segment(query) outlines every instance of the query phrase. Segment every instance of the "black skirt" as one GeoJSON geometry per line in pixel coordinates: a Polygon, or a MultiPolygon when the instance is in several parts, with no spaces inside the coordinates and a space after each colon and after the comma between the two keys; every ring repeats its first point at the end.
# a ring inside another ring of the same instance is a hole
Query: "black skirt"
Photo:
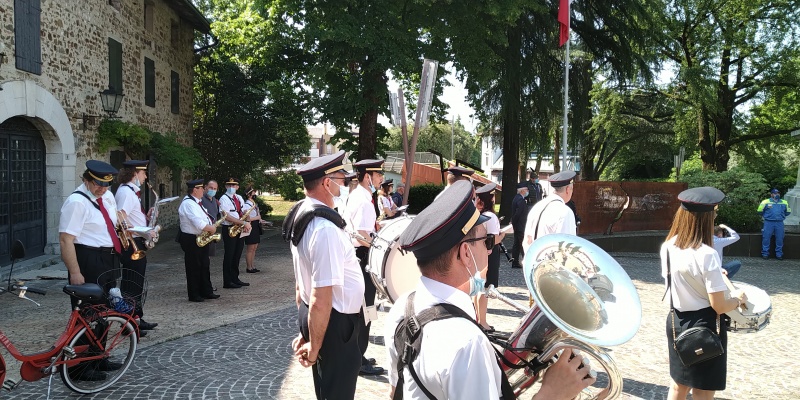
{"type": "Polygon", "coordinates": [[[256,244],[260,243],[261,240],[260,237],[262,233],[262,228],[260,222],[262,221],[250,221],[252,229],[250,234],[244,238],[247,245],[256,244]]]}
{"type": "Polygon", "coordinates": [[[494,246],[491,254],[488,257],[488,265],[486,277],[485,288],[489,288],[489,285],[499,286],[500,255],[501,251],[499,244],[494,246]]]}
{"type": "MultiPolygon", "coordinates": [[[[682,363],[673,345],[672,313],[668,313],[666,320],[666,328],[670,370],[670,375],[674,382],[686,386],[703,390],[716,391],[724,390],[726,386],[727,364],[727,330],[730,320],[724,313],[720,318],[720,337],[725,353],[715,358],[686,367],[682,363]]],[[[682,332],[692,327],[700,327],[704,326],[716,332],[716,312],[710,307],[694,311],[675,311],[675,335],[679,336],[682,332]]]]}

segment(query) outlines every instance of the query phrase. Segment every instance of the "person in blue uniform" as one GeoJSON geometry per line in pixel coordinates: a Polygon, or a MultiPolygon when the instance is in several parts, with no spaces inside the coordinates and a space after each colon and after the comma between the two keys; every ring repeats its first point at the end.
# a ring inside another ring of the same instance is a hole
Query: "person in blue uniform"
{"type": "Polygon", "coordinates": [[[791,208],[786,200],[781,199],[779,189],[773,188],[770,192],[770,198],[764,200],[758,205],[757,212],[763,217],[762,244],[762,249],[761,254],[763,259],[768,259],[772,236],[775,236],[775,257],[779,260],[783,260],[784,221],[791,213],[791,208]]]}

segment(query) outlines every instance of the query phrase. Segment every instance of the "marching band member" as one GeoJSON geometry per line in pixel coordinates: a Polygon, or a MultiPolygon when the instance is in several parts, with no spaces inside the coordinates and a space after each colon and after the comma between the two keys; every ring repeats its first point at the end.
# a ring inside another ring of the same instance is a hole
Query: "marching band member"
{"type": "Polygon", "coordinates": [[[244,247],[244,238],[239,235],[235,237],[230,237],[229,232],[234,225],[243,225],[243,232],[249,232],[251,228],[249,223],[241,222],[245,205],[244,199],[236,193],[239,187],[238,181],[233,178],[229,178],[225,184],[226,188],[226,192],[220,199],[220,210],[227,213],[225,220],[222,225],[222,236],[224,244],[223,273],[223,288],[240,288],[250,284],[240,280],[239,275],[239,265],[244,247]]]}
{"type": "Polygon", "coordinates": [[[185,268],[188,296],[190,302],[202,302],[206,299],[215,299],[221,297],[214,293],[210,278],[210,269],[209,246],[199,247],[196,242],[197,236],[203,232],[216,233],[215,221],[202,204],[203,188],[203,179],[196,179],[186,182],[188,195],[183,198],[178,210],[180,225],[178,240],[185,255],[185,268]]]}
{"type": "Polygon", "coordinates": [[[471,181],[471,177],[475,171],[470,169],[459,166],[454,166],[444,170],[449,172],[447,179],[447,184],[443,190],[434,198],[437,199],[442,196],[442,194],[456,182],[462,180],[471,181]]]}
{"type": "Polygon", "coordinates": [[[250,208],[250,217],[248,222],[251,226],[250,234],[245,237],[246,251],[245,257],[247,273],[257,273],[261,271],[254,266],[254,259],[256,251],[261,240],[262,229],[261,224],[262,218],[258,207],[254,200],[255,194],[254,188],[251,185],[246,191],[247,200],[245,202],[246,208],[250,208]]]}
{"type": "MultiPolygon", "coordinates": [[[[447,197],[436,200],[413,219],[399,239],[401,249],[414,252],[422,276],[413,293],[402,296],[391,308],[384,336],[389,358],[389,379],[394,399],[410,399],[431,398],[469,400],[504,399],[514,398],[513,391],[499,365],[491,342],[475,321],[475,312],[470,297],[484,289],[480,271],[486,268],[491,244],[484,223],[488,218],[477,210],[473,202],[473,188],[469,182],[455,182],[448,191],[447,197]],[[404,346],[409,339],[404,328],[414,315],[424,321],[420,313],[441,304],[447,307],[449,318],[432,320],[426,323],[415,324],[421,343],[412,340],[411,346],[419,345],[419,352],[413,354],[404,346]],[[410,364],[405,364],[405,355],[411,355],[410,364]]],[[[581,364],[582,357],[571,358],[568,348],[544,374],[540,391],[532,398],[553,400],[572,399],[596,380],[588,376],[589,367],[581,364]]]]}
{"type": "Polygon", "coordinates": [[[381,187],[381,191],[377,192],[379,193],[378,200],[379,215],[384,215],[384,219],[390,219],[395,216],[396,208],[391,198],[391,194],[393,185],[393,179],[389,179],[382,182],[381,187]]]}
{"type": "MultiPolygon", "coordinates": [[[[348,227],[365,238],[370,238],[376,231],[377,216],[373,203],[372,195],[383,181],[382,160],[367,159],[356,162],[353,166],[357,171],[359,184],[349,195],[344,214],[348,227]]],[[[365,284],[365,291],[364,296],[366,307],[374,306],[376,288],[366,269],[369,252],[369,243],[361,241],[355,241],[356,255],[359,259],[365,284]]],[[[362,355],[362,364],[360,373],[364,375],[379,375],[385,372],[384,368],[372,365],[375,360],[364,357],[369,341],[369,334],[371,326],[371,321],[361,325],[361,331],[359,335],[359,344],[362,355]]]]}
{"type": "MultiPolygon", "coordinates": [[[[363,321],[359,315],[364,295],[364,279],[349,235],[327,218],[315,217],[298,234],[302,235],[296,245],[292,241],[290,248],[292,253],[296,283],[296,297],[300,335],[292,341],[292,346],[299,363],[305,367],[312,367],[315,392],[317,399],[355,399],[356,384],[361,364],[361,352],[358,339],[363,321]]],[[[297,170],[297,174],[303,177],[306,198],[301,202],[292,224],[315,207],[321,207],[333,215],[334,198],[341,195],[340,191],[345,179],[342,164],[345,153],[340,151],[334,154],[315,159],[297,170]]],[[[341,222],[341,216],[335,216],[341,222]]]]}
{"type": "MultiPolygon", "coordinates": [[[[118,181],[121,183],[116,192],[115,199],[119,210],[125,211],[128,221],[132,227],[148,227],[147,218],[141,200],[141,187],[147,178],[147,170],[149,162],[145,160],[130,160],[123,162],[123,167],[118,176],[118,181]]],[[[136,260],[132,259],[134,252],[133,245],[122,251],[121,258],[123,279],[121,281],[121,291],[135,299],[140,299],[144,288],[144,279],[146,271],[147,261],[146,256],[136,260]],[[126,271],[134,271],[127,274],[126,271]]],[[[140,330],[152,330],[159,324],[143,321],[143,306],[140,301],[135,301],[134,317],[139,326],[140,330]]],[[[145,240],[149,238],[152,233],[142,234],[130,232],[139,250],[146,251],[145,240]]]]}
{"type": "Polygon", "coordinates": [[[555,195],[547,197],[536,203],[528,214],[525,231],[525,242],[522,247],[527,250],[535,239],[548,234],[557,233],[576,235],[577,227],[574,213],[566,204],[572,197],[574,187],[573,182],[577,174],[573,171],[567,170],[550,176],[549,183],[553,187],[555,195]]]}
{"type": "MultiPolygon", "coordinates": [[[[496,183],[489,183],[476,190],[476,206],[483,216],[489,218],[485,224],[488,235],[493,235],[495,243],[491,250],[488,260],[488,266],[485,276],[486,281],[484,287],[487,288],[491,285],[495,287],[499,287],[499,280],[500,258],[501,253],[500,244],[504,238],[505,234],[500,232],[500,221],[494,211],[496,183]]],[[[480,293],[477,297],[475,303],[478,321],[487,332],[495,332],[494,328],[486,322],[488,299],[484,293],[480,293]]]]}
{"type": "MultiPolygon", "coordinates": [[[[83,183],[66,199],[61,209],[59,225],[59,238],[61,257],[67,269],[69,284],[80,285],[86,283],[98,283],[106,293],[114,284],[114,275],[107,272],[118,268],[118,256],[122,251],[122,245],[115,229],[117,222],[117,210],[114,196],[108,190],[118,172],[114,167],[107,163],[95,160],[90,160],[85,163],[86,169],[82,176],[83,183]]],[[[105,371],[119,370],[123,364],[103,359],[80,369],[70,368],[70,374],[73,379],[88,381],[106,380],[105,371]]],[[[77,299],[71,298],[71,308],[77,307],[77,299]]],[[[102,336],[102,325],[98,325],[97,336],[102,336]]]]}
{"type": "MultiPolygon", "coordinates": [[[[204,193],[202,199],[202,204],[206,209],[215,221],[220,217],[220,202],[215,198],[218,188],[218,183],[214,180],[207,180],[204,186],[204,193]]],[[[212,242],[208,244],[210,257],[216,256],[216,242],[212,242]]]]}

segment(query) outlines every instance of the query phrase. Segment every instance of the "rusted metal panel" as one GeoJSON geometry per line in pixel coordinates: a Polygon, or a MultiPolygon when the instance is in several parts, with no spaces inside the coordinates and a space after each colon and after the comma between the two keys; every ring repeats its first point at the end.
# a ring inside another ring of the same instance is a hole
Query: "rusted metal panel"
{"type": "Polygon", "coordinates": [[[655,230],[668,230],[678,206],[677,195],[689,186],[685,183],[639,182],[610,182],[583,181],[574,183],[574,193],[572,198],[576,206],[576,210],[582,221],[578,229],[579,234],[605,234],[617,232],[655,230]]]}

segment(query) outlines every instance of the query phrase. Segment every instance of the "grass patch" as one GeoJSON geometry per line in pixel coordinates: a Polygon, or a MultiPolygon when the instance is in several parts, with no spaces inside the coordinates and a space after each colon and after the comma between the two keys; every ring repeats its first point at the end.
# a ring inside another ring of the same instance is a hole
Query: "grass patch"
{"type": "Polygon", "coordinates": [[[295,202],[291,201],[284,200],[281,196],[261,196],[261,198],[273,208],[271,214],[265,217],[266,220],[271,221],[277,224],[281,224],[291,207],[295,202]]]}

